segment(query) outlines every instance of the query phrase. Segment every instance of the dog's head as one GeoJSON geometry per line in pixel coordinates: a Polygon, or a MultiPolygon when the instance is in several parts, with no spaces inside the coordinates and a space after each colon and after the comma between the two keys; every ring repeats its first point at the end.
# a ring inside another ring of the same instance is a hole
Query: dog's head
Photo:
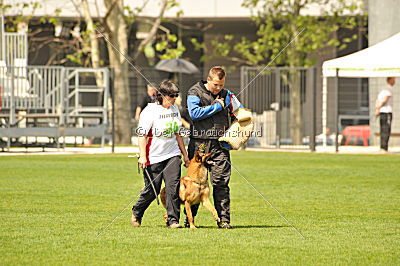
{"type": "Polygon", "coordinates": [[[215,164],[211,161],[206,160],[212,155],[212,153],[208,153],[196,152],[193,159],[194,160],[198,163],[211,165],[213,164],[215,164]]]}

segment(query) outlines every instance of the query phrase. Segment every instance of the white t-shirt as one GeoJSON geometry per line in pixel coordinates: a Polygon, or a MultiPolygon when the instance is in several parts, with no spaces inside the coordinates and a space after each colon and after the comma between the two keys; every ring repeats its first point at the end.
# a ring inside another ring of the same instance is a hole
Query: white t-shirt
{"type": "Polygon", "coordinates": [[[380,108],[380,113],[392,113],[392,86],[388,85],[387,86],[385,89],[381,90],[379,94],[378,95],[377,99],[379,103],[383,102],[386,96],[389,96],[389,100],[380,108]]]}
{"type": "Polygon", "coordinates": [[[166,108],[157,103],[149,103],[140,114],[139,124],[137,132],[140,135],[148,135],[148,141],[146,147],[146,154],[148,165],[160,162],[170,158],[181,154],[176,138],[175,133],[178,133],[179,129],[182,125],[181,118],[178,107],[176,105],[166,108]]]}

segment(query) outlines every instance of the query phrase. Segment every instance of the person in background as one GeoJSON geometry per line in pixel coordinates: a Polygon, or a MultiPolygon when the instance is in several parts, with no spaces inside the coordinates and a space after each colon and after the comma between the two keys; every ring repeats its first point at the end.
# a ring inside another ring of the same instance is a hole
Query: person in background
{"type": "Polygon", "coordinates": [[[147,94],[143,99],[142,103],[136,108],[135,119],[135,120],[139,121],[140,115],[140,114],[148,104],[154,102],[156,98],[157,92],[157,90],[150,84],[148,84],[147,87],[147,94]]]}
{"type": "Polygon", "coordinates": [[[380,141],[380,145],[381,151],[388,152],[388,144],[391,132],[392,114],[392,101],[393,87],[395,83],[395,77],[389,77],[386,79],[387,85],[379,93],[375,105],[375,115],[379,116],[380,122],[380,134],[381,138],[380,141]]]}

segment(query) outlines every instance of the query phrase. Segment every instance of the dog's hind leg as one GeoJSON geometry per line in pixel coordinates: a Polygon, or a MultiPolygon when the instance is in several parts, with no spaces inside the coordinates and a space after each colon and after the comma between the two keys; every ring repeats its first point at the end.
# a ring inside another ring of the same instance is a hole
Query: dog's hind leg
{"type": "Polygon", "coordinates": [[[191,207],[190,203],[187,201],[185,201],[185,207],[186,213],[190,226],[191,229],[196,229],[195,225],[194,224],[194,219],[192,214],[191,207]]]}
{"type": "Polygon", "coordinates": [[[210,196],[210,190],[208,186],[208,184],[204,189],[202,194],[201,197],[201,201],[206,209],[211,212],[213,216],[215,221],[220,222],[220,218],[219,218],[216,210],[212,204],[211,204],[209,196],[210,196]]]}
{"type": "MultiPolygon", "coordinates": [[[[165,188],[161,188],[163,189],[160,192],[160,197],[162,204],[165,209],[167,209],[166,206],[166,195],[165,188]]],[[[163,216],[165,222],[167,222],[168,218],[168,215],[165,213],[163,216]]]]}
{"type": "Polygon", "coordinates": [[[212,205],[209,199],[207,198],[208,199],[204,199],[203,204],[204,207],[211,212],[213,216],[215,221],[220,222],[220,218],[218,216],[216,209],[212,205]]]}

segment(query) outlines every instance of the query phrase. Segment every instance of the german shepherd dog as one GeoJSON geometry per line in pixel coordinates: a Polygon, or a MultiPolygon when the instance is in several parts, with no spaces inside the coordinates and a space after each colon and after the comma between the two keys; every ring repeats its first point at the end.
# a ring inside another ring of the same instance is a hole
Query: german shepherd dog
{"type": "MultiPolygon", "coordinates": [[[[205,208],[211,212],[213,216],[215,221],[220,222],[220,219],[214,207],[211,203],[209,197],[210,195],[210,191],[208,183],[208,173],[207,169],[206,164],[214,164],[206,160],[212,153],[202,153],[196,152],[193,158],[190,162],[188,169],[187,176],[181,177],[180,181],[179,196],[182,201],[185,207],[186,213],[191,229],[197,229],[194,223],[194,219],[190,206],[201,202],[205,208]]],[[[166,199],[165,188],[163,188],[160,193],[160,198],[165,209],[166,207],[166,199]]],[[[164,216],[165,221],[167,218],[167,213],[164,216]]]]}

